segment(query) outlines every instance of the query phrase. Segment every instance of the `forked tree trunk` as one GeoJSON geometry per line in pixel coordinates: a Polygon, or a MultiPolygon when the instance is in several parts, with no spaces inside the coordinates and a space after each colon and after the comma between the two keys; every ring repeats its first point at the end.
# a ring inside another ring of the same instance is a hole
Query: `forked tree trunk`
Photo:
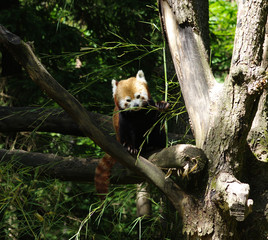
{"type": "MultiPolygon", "coordinates": [[[[265,206],[262,210],[258,220],[255,213],[250,215],[256,217],[252,222],[256,221],[251,230],[247,226],[248,216],[255,201],[261,199],[264,207],[267,203],[267,196],[261,196],[261,192],[267,189],[267,178],[264,174],[253,177],[260,180],[261,176],[265,185],[258,188],[257,184],[253,184],[252,175],[258,172],[267,170],[267,163],[259,164],[249,149],[247,142],[247,137],[257,110],[260,97],[267,86],[267,43],[264,45],[265,33],[265,25],[267,20],[268,6],[267,0],[251,1],[238,1],[238,7],[237,26],[232,61],[229,75],[224,84],[219,84],[215,81],[208,63],[204,41],[207,33],[203,31],[208,25],[208,12],[203,7],[208,6],[206,0],[183,1],[173,0],[160,0],[159,4],[162,26],[168,43],[191,122],[196,141],[196,145],[204,151],[209,160],[208,169],[208,179],[205,194],[201,197],[196,198],[195,204],[189,205],[189,209],[185,210],[182,214],[184,230],[189,236],[210,239],[247,239],[251,232],[256,232],[255,239],[265,239],[267,232],[267,218],[265,221],[265,206]],[[256,168],[255,171],[247,169],[247,165],[256,168]]],[[[263,125],[258,127],[266,129],[267,135],[267,115],[261,113],[257,115],[262,121],[255,122],[263,125]]],[[[265,100],[260,103],[259,110],[264,108],[265,100]]]]}

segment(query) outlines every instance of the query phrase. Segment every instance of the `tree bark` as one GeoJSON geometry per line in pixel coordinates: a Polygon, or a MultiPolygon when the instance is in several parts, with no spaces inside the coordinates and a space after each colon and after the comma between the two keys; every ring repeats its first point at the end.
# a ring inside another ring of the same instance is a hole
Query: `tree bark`
{"type": "MultiPolygon", "coordinates": [[[[100,159],[85,158],[63,157],[52,154],[47,154],[28,152],[21,150],[14,150],[10,151],[6,150],[0,150],[0,158],[2,162],[7,162],[14,161],[16,165],[36,167],[41,168],[42,175],[47,175],[66,181],[89,182],[94,182],[95,169],[100,159]]],[[[168,150],[166,149],[159,153],[155,153],[149,158],[156,165],[163,169],[173,168],[182,169],[187,165],[189,170],[194,169],[190,174],[195,174],[203,170],[207,160],[202,150],[192,145],[178,145],[171,147],[169,155],[163,159],[163,154],[167,154],[168,150]],[[195,159],[199,159],[198,166],[195,159]]],[[[145,180],[144,179],[121,165],[122,164],[117,163],[112,170],[111,183],[123,184],[132,183],[138,183],[145,180]]]]}
{"type": "MultiPolygon", "coordinates": [[[[202,35],[203,23],[197,20],[202,11],[196,9],[197,1],[170,1],[160,0],[159,4],[162,24],[169,46],[187,109],[195,136],[197,146],[203,149],[208,159],[208,179],[206,183],[206,191],[202,197],[197,196],[195,203],[187,215],[183,216],[184,232],[194,239],[198,237],[208,239],[244,239],[245,235],[240,230],[242,225],[245,232],[251,231],[246,227],[245,219],[250,212],[255,201],[249,199],[250,185],[239,181],[237,178],[249,181],[252,172],[246,171],[244,166],[249,163],[249,157],[252,165],[256,159],[248,147],[247,140],[258,106],[259,99],[267,85],[267,64],[263,52],[268,51],[264,44],[265,30],[265,24],[267,20],[268,5],[267,0],[250,2],[238,1],[238,20],[232,63],[229,76],[223,85],[216,83],[208,64],[202,35]],[[238,223],[242,220],[244,224],[238,223]]],[[[265,208],[262,208],[262,220],[256,219],[261,227],[267,226],[267,222],[262,224],[265,217],[265,208]]],[[[259,117],[263,120],[262,127],[267,126],[267,118],[259,117]]],[[[260,115],[264,112],[259,105],[260,115]]],[[[259,239],[264,236],[260,232],[259,239]]],[[[267,186],[261,190],[267,190],[267,186]]]]}
{"type": "MultiPolygon", "coordinates": [[[[80,136],[84,136],[83,132],[79,128],[78,126],[66,112],[61,109],[56,109],[29,107],[0,107],[0,132],[20,132],[31,131],[52,132],[70,135],[80,136]]],[[[108,133],[114,132],[112,125],[112,118],[108,116],[103,115],[96,113],[89,112],[88,114],[94,119],[95,119],[98,126],[104,131],[108,133]]]]}
{"type": "MultiPolygon", "coordinates": [[[[28,152],[21,150],[15,150],[11,151],[5,150],[0,150],[0,158],[2,163],[7,162],[14,162],[14,167],[31,167],[40,169],[40,175],[48,176],[59,179],[65,181],[84,182],[94,182],[95,169],[100,159],[85,158],[65,157],[57,156],[53,154],[44,154],[40,153],[28,152]]],[[[115,166],[112,171],[111,183],[124,184],[134,183],[138,183],[145,179],[139,177],[129,170],[118,163],[115,166]]]]}

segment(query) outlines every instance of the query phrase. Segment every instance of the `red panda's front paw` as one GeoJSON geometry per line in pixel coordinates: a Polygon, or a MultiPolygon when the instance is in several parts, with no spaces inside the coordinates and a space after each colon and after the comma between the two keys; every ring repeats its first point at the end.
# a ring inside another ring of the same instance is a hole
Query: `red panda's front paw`
{"type": "Polygon", "coordinates": [[[133,155],[137,155],[138,154],[138,150],[135,148],[131,146],[126,144],[126,143],[121,144],[124,146],[122,147],[125,147],[129,153],[133,155]]]}
{"type": "Polygon", "coordinates": [[[129,153],[133,155],[137,155],[138,154],[138,150],[129,146],[127,149],[129,153]]]}
{"type": "Polygon", "coordinates": [[[160,102],[155,103],[155,105],[158,109],[160,111],[164,111],[168,109],[170,105],[168,102],[164,101],[160,101],[160,102]]]}

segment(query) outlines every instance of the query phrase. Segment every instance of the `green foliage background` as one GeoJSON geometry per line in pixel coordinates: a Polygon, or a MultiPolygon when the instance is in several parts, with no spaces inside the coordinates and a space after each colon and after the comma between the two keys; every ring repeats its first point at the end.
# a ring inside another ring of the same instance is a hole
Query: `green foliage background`
{"type": "MultiPolygon", "coordinates": [[[[143,69],[154,98],[161,99],[164,86],[163,43],[156,1],[129,0],[123,1],[91,0],[75,1],[68,0],[62,1],[13,0],[0,2],[0,23],[12,32],[18,35],[25,41],[33,42],[35,52],[52,76],[75,96],[88,110],[111,115],[113,104],[110,83],[111,79],[122,79],[135,75],[138,69],[143,69]]],[[[136,218],[135,199],[136,186],[115,187],[102,208],[95,194],[93,185],[67,182],[40,177],[40,170],[20,166],[14,168],[15,160],[7,164],[0,162],[0,239],[159,239],[174,239],[181,235],[178,218],[165,198],[151,186],[153,212],[149,219],[136,218]]],[[[21,149],[68,156],[93,156],[100,159],[103,153],[90,139],[80,137],[66,136],[54,133],[41,133],[36,131],[31,133],[0,134],[0,146],[6,149],[21,149]]],[[[236,19],[236,6],[231,2],[210,0],[210,8],[211,66],[218,80],[223,81],[228,71],[231,59],[236,19]]],[[[0,49],[1,53],[0,57],[1,63],[0,101],[2,106],[40,106],[58,107],[55,103],[47,98],[16,63],[7,56],[4,49],[0,49]]],[[[169,102],[180,100],[174,70],[168,72],[169,80],[169,102]]]]}

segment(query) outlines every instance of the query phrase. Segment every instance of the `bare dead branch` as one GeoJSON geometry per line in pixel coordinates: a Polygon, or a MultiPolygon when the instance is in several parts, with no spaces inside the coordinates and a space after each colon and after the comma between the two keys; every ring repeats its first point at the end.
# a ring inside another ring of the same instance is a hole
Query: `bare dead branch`
{"type": "Polygon", "coordinates": [[[182,91],[187,111],[191,120],[192,126],[198,148],[202,146],[209,127],[209,112],[210,108],[209,91],[214,86],[215,82],[207,61],[207,55],[201,38],[199,34],[195,32],[194,27],[191,26],[191,21],[188,19],[182,23],[177,21],[176,17],[168,3],[165,1],[161,0],[160,3],[161,16],[173,61],[182,91]]]}
{"type": "MultiPolygon", "coordinates": [[[[0,132],[8,133],[11,132],[30,132],[34,131],[47,132],[51,132],[77,136],[85,136],[73,120],[66,112],[61,109],[48,108],[36,107],[12,107],[0,106],[0,132]]],[[[95,119],[97,125],[105,132],[114,135],[114,130],[112,124],[112,117],[105,115],[97,113],[92,112],[88,112],[91,118],[95,119]]],[[[169,140],[174,141],[178,140],[183,138],[187,140],[193,140],[193,137],[191,135],[187,135],[168,133],[169,140]]]]}
{"type": "Polygon", "coordinates": [[[199,172],[203,169],[207,161],[207,159],[203,151],[195,146],[194,145],[186,144],[180,144],[173,146],[162,150],[162,151],[155,153],[148,158],[149,161],[162,168],[166,168],[185,169],[186,165],[189,171],[192,174],[199,172]]]}

